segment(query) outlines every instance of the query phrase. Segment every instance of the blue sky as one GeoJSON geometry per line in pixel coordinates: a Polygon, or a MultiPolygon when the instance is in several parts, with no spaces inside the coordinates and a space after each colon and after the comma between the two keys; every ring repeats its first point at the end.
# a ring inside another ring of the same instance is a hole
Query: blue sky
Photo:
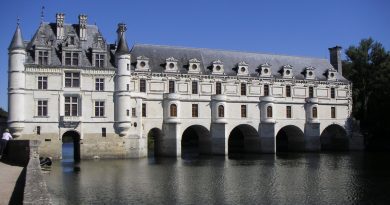
{"type": "Polygon", "coordinates": [[[45,5],[44,16],[44,22],[55,22],[55,13],[60,12],[65,13],[65,23],[78,23],[77,17],[79,13],[88,14],[88,24],[97,24],[108,42],[114,42],[116,37],[116,27],[119,22],[125,22],[128,26],[127,38],[131,47],[135,43],[159,44],[246,51],[328,58],[328,48],[337,45],[347,48],[351,45],[357,45],[361,39],[371,37],[380,42],[389,50],[390,46],[390,0],[330,0],[324,1],[302,0],[289,1],[275,0],[264,1],[260,0],[200,0],[196,1],[176,0],[144,0],[140,1],[120,0],[14,0],[1,2],[0,13],[1,36],[0,41],[0,107],[7,109],[7,89],[8,47],[16,26],[16,20],[19,16],[24,39],[29,41],[40,24],[41,7],[45,5]]]}

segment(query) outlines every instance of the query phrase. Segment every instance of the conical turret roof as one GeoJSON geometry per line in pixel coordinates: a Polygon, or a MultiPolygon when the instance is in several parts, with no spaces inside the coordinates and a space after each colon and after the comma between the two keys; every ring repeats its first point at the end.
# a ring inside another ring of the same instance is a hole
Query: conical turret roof
{"type": "Polygon", "coordinates": [[[11,50],[20,49],[25,49],[25,46],[24,45],[22,36],[20,27],[18,24],[17,27],[11,42],[9,48],[7,49],[11,50]]]}
{"type": "Polygon", "coordinates": [[[129,52],[129,48],[126,40],[125,35],[126,34],[122,33],[118,43],[117,50],[116,49],[116,54],[128,54],[129,52]]]}

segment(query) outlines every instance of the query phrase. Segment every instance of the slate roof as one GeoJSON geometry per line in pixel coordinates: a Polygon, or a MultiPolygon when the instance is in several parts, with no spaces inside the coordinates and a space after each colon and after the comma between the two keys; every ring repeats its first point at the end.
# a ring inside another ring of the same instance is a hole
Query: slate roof
{"type": "MultiPolygon", "coordinates": [[[[152,72],[163,72],[167,58],[172,57],[178,60],[179,73],[187,73],[189,60],[195,58],[201,60],[201,74],[211,74],[211,66],[213,61],[220,60],[223,62],[225,74],[229,76],[235,76],[236,72],[237,64],[243,61],[249,64],[249,76],[258,76],[258,69],[261,64],[267,63],[271,65],[272,75],[276,78],[282,78],[280,71],[283,65],[293,65],[293,74],[296,79],[304,79],[303,71],[307,67],[311,66],[315,68],[314,72],[317,80],[327,80],[325,74],[328,69],[333,67],[327,59],[312,58],[306,57],[300,57],[280,55],[245,52],[219,50],[200,48],[192,48],[168,46],[155,45],[135,44],[131,51],[133,69],[136,64],[136,58],[139,56],[144,56],[149,58],[149,64],[152,72]]],[[[339,81],[349,82],[337,72],[336,76],[339,81]]]]}
{"type": "Polygon", "coordinates": [[[19,49],[24,49],[25,47],[22,36],[20,27],[18,24],[13,37],[9,47],[8,49],[10,50],[19,49]]]}
{"type": "Polygon", "coordinates": [[[80,50],[81,52],[80,67],[92,67],[92,59],[91,48],[99,48],[97,41],[98,37],[103,38],[103,46],[101,50],[107,53],[107,68],[111,68],[114,69],[114,54],[115,48],[111,45],[107,44],[102,35],[98,29],[97,25],[87,25],[87,41],[80,41],[78,33],[79,24],[64,24],[64,33],[65,37],[61,40],[57,40],[56,33],[56,23],[42,23],[31,40],[27,45],[26,49],[28,54],[27,63],[34,63],[34,47],[46,47],[51,49],[51,66],[60,66],[63,64],[61,63],[62,57],[61,52],[62,48],[80,50]],[[70,36],[74,36],[76,44],[72,48],[71,46],[67,47],[66,44],[67,41],[70,36]]]}

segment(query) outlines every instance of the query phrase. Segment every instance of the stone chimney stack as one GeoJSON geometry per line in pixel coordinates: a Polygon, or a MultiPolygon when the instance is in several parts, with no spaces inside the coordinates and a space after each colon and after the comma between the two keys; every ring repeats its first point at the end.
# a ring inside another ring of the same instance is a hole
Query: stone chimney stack
{"type": "Polygon", "coordinates": [[[64,20],[65,14],[63,13],[57,13],[56,16],[56,32],[57,38],[58,40],[62,40],[64,37],[64,20]]]}
{"type": "Polygon", "coordinates": [[[341,51],[342,47],[338,46],[334,46],[336,47],[329,48],[330,56],[330,62],[335,69],[337,70],[340,75],[342,75],[342,68],[341,55],[341,51]]]}
{"type": "Polygon", "coordinates": [[[87,16],[83,14],[81,14],[78,16],[79,20],[79,34],[80,40],[87,40],[87,16]]]}

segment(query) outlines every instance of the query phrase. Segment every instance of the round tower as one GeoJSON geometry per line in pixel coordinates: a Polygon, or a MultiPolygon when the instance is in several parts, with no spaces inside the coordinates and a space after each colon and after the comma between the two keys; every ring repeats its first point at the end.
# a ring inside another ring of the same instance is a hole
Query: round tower
{"type": "Polygon", "coordinates": [[[115,55],[116,59],[116,65],[115,88],[115,121],[115,125],[117,132],[120,136],[126,136],[131,125],[130,122],[130,95],[129,86],[131,74],[130,69],[131,57],[125,36],[126,24],[120,23],[117,30],[119,39],[115,55]]]}
{"type": "Polygon", "coordinates": [[[21,32],[20,26],[18,24],[12,40],[10,45],[8,49],[9,51],[8,86],[8,110],[9,114],[8,119],[8,125],[13,136],[16,137],[20,136],[23,130],[25,118],[24,113],[25,78],[25,67],[24,65],[26,57],[26,53],[21,32]]]}

